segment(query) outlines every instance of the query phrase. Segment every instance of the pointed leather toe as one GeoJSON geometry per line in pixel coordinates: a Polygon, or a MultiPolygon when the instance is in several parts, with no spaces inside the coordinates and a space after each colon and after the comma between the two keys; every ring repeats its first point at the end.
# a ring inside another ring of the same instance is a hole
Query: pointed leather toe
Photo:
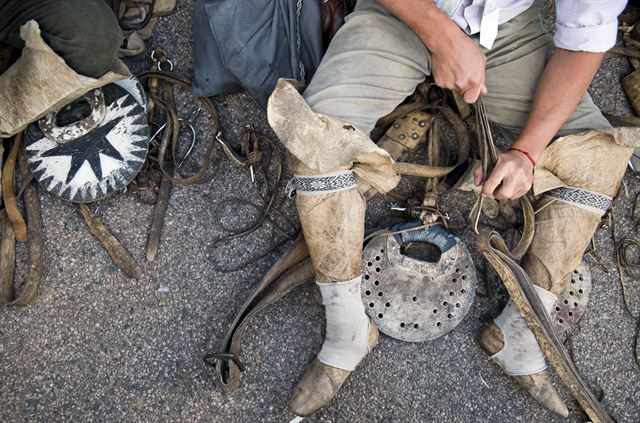
{"type": "MultiPolygon", "coordinates": [[[[314,413],[330,401],[337,393],[352,372],[334,367],[321,362],[316,358],[309,367],[297,386],[294,394],[290,401],[289,406],[291,410],[297,415],[301,417],[306,417],[314,413]]],[[[369,352],[378,344],[379,334],[374,322],[370,322],[368,344],[369,348],[369,352]]]]}
{"type": "Polygon", "coordinates": [[[298,416],[305,417],[310,415],[329,402],[336,394],[352,372],[333,367],[322,363],[316,358],[311,365],[299,383],[289,405],[291,410],[298,416]]]}
{"type": "MultiPolygon", "coordinates": [[[[562,417],[567,418],[569,413],[568,410],[551,381],[550,375],[547,369],[530,375],[518,376],[509,376],[516,380],[536,401],[550,411],[562,417]]],[[[501,330],[492,322],[485,327],[480,336],[479,342],[484,351],[490,355],[494,355],[504,347],[504,342],[501,330]]]]}

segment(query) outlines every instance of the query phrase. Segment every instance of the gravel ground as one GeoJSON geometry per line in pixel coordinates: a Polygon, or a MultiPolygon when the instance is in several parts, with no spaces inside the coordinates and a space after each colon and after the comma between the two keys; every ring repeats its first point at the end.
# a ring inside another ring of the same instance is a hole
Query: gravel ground
{"type": "MultiPolygon", "coordinates": [[[[237,272],[221,272],[216,268],[246,259],[274,244],[273,227],[267,226],[246,238],[221,244],[215,242],[223,233],[219,221],[237,226],[256,213],[252,208],[223,202],[235,196],[255,200],[256,191],[247,174],[222,159],[216,179],[201,185],[175,188],[166,218],[158,260],[147,264],[143,253],[152,209],[123,194],[93,206],[145,270],[139,281],[126,278],[87,230],[74,207],[42,193],[46,248],[46,275],[34,304],[22,309],[4,307],[0,309],[0,420],[7,422],[94,421],[121,422],[194,421],[287,422],[294,417],[286,406],[297,382],[323,341],[323,310],[313,286],[303,286],[259,315],[246,331],[244,357],[247,368],[238,391],[226,393],[202,359],[204,353],[218,349],[234,315],[261,276],[280,255],[282,249],[237,272]]],[[[427,343],[404,343],[385,336],[330,404],[307,421],[327,422],[362,421],[541,422],[560,421],[537,405],[491,363],[475,341],[481,329],[503,306],[506,294],[497,281],[486,279],[466,319],[452,333],[427,343]]],[[[594,285],[588,312],[570,336],[576,364],[587,381],[603,393],[605,407],[619,423],[640,421],[640,373],[633,355],[635,323],[624,311],[621,289],[614,263],[611,227],[606,224],[595,234],[596,248],[601,256],[599,264],[590,259],[594,285]]],[[[150,45],[163,47],[174,61],[178,74],[192,76],[192,36],[190,26],[193,1],[181,1],[176,14],[161,20],[150,45]]],[[[276,140],[263,114],[245,94],[234,94],[214,98],[226,140],[237,144],[242,126],[249,124],[276,140]]],[[[632,114],[619,82],[630,70],[624,59],[614,58],[604,63],[590,90],[595,102],[606,112],[624,115],[632,114]]],[[[626,188],[616,200],[613,215],[617,240],[630,229],[632,200],[640,188],[639,180],[628,171],[625,180],[626,188]]],[[[451,212],[452,222],[461,224],[474,198],[461,194],[446,195],[445,203],[461,205],[451,212]]],[[[382,199],[372,200],[366,222],[371,226],[392,219],[382,199]]],[[[569,422],[583,422],[587,420],[556,377],[556,383],[570,410],[569,422]]],[[[634,313],[640,312],[640,288],[633,278],[628,278],[628,298],[634,313]]],[[[487,272],[469,232],[459,232],[472,251],[481,278],[487,272]]],[[[283,211],[296,221],[292,202],[284,202],[283,211]]],[[[147,60],[130,64],[138,71],[148,67],[147,60]]],[[[201,120],[198,125],[207,140],[212,139],[201,120]]],[[[407,188],[417,181],[403,182],[407,188]]],[[[553,12],[546,10],[547,21],[553,12]]]]}

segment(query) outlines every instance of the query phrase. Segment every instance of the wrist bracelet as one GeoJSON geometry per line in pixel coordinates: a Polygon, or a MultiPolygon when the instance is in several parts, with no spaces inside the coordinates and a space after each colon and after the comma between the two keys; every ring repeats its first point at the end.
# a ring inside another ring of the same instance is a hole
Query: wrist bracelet
{"type": "Polygon", "coordinates": [[[536,166],[536,162],[533,158],[530,153],[524,150],[518,148],[514,148],[512,147],[507,150],[509,151],[516,151],[524,155],[530,162],[535,169],[536,166]]]}

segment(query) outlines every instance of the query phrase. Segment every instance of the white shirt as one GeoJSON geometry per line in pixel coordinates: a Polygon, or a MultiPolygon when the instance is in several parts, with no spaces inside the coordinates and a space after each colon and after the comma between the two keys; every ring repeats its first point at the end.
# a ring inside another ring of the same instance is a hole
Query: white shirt
{"type": "MultiPolygon", "coordinates": [[[[576,51],[604,52],[614,46],[616,41],[618,22],[617,18],[626,6],[627,0],[556,0],[556,30],[554,38],[555,45],[560,48],[576,51]]],[[[480,34],[480,42],[484,47],[491,48],[497,32],[497,25],[507,22],[533,5],[534,0],[432,0],[469,35],[480,34]],[[487,5],[490,10],[484,10],[487,5]]]]}

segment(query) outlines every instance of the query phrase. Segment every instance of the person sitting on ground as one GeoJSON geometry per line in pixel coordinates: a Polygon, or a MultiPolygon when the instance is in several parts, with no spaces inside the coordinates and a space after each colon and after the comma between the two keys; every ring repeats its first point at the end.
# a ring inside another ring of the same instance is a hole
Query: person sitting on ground
{"type": "MultiPolygon", "coordinates": [[[[360,0],[333,40],[302,98],[294,86],[281,79],[268,102],[268,118],[273,129],[290,153],[298,187],[296,204],[325,308],[327,324],[325,341],[317,357],[299,383],[289,407],[299,416],[308,416],[328,402],[377,341],[378,331],[365,313],[360,293],[362,244],[364,232],[365,201],[361,191],[370,187],[384,193],[398,183],[390,156],[367,139],[377,120],[395,109],[430,74],[438,86],[456,91],[469,104],[481,98],[490,120],[512,137],[511,149],[500,154],[491,175],[475,172],[475,183],[482,186],[483,195],[515,200],[530,191],[535,177],[544,176],[550,191],[543,196],[537,186],[536,235],[522,263],[548,311],[565,287],[566,277],[579,263],[583,253],[620,184],[632,149],[617,145],[607,133],[611,127],[586,92],[605,54],[616,43],[617,19],[626,1],[556,1],[556,31],[553,37],[540,21],[541,0],[360,0]],[[567,137],[550,144],[555,137],[567,137]]],[[[510,302],[499,317],[481,334],[480,343],[507,374],[516,378],[540,403],[557,414],[567,417],[568,411],[550,381],[542,351],[516,308],[510,302]]]]}

